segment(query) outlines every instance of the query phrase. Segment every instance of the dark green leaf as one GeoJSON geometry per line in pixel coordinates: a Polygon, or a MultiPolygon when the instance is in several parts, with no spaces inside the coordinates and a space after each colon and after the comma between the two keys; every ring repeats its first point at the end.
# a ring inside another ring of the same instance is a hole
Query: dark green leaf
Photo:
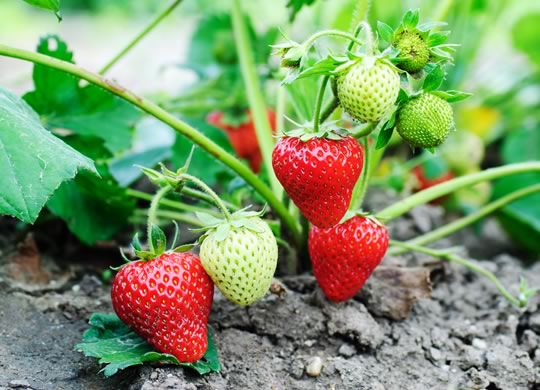
{"type": "Polygon", "coordinates": [[[72,179],[81,168],[88,170],[87,176],[93,177],[96,171],[92,161],[69,146],[53,135],[42,126],[36,113],[22,100],[8,91],[0,87],[0,169],[2,173],[2,186],[0,192],[0,214],[13,216],[27,223],[33,223],[48,199],[63,181],[72,179]]]}
{"type": "Polygon", "coordinates": [[[378,20],[377,25],[378,31],[381,39],[386,42],[392,42],[393,38],[394,31],[391,27],[384,23],[378,20]]]}
{"type": "Polygon", "coordinates": [[[126,225],[135,207],[135,203],[116,182],[109,172],[107,164],[111,154],[104,146],[102,140],[93,137],[72,136],[64,138],[70,145],[96,161],[96,166],[101,177],[97,177],[91,174],[84,172],[71,182],[63,183],[50,199],[47,206],[51,212],[64,220],[72,232],[82,241],[90,245],[97,241],[110,239],[120,228],[126,225]]]}
{"type": "Polygon", "coordinates": [[[440,65],[436,65],[430,72],[426,77],[422,86],[422,89],[426,92],[430,92],[435,90],[439,88],[444,80],[445,76],[445,72],[440,65]]]}
{"type": "MultiPolygon", "coordinates": [[[[219,161],[200,148],[197,148],[193,155],[189,170],[206,183],[212,186],[216,183],[219,174],[225,172],[229,173],[228,169],[219,161]]],[[[201,120],[187,118],[183,118],[184,120],[197,129],[227,151],[234,154],[226,135],[222,130],[216,128],[201,120]]],[[[193,145],[191,141],[181,135],[177,135],[176,141],[172,149],[172,156],[171,161],[175,167],[183,166],[187,157],[190,153],[193,145]]]]}
{"type": "MultiPolygon", "coordinates": [[[[540,193],[535,193],[511,203],[500,210],[499,217],[504,227],[515,241],[534,252],[540,252],[540,206],[540,193]]],[[[505,140],[502,150],[503,161],[507,164],[528,161],[540,161],[540,127],[530,129],[523,129],[512,132],[505,140]]],[[[497,199],[514,191],[540,182],[540,173],[527,173],[525,174],[513,175],[496,181],[493,190],[493,198],[497,199]]]]}
{"type": "Polygon", "coordinates": [[[109,377],[121,370],[131,366],[147,363],[173,364],[192,368],[202,375],[212,372],[220,372],[220,366],[217,351],[212,336],[212,330],[208,328],[208,348],[202,359],[194,363],[181,363],[172,355],[155,352],[152,347],[128,328],[115,314],[95,313],[91,317],[89,322],[91,326],[83,335],[82,342],[76,345],[75,349],[81,352],[86,356],[98,358],[100,364],[107,364],[102,370],[105,376],[109,377]]]}
{"type": "MultiPolygon", "coordinates": [[[[95,136],[104,140],[109,151],[116,152],[127,149],[131,144],[132,130],[140,114],[134,106],[97,87],[90,85],[80,88],[78,84],[78,80],[67,74],[36,64],[34,68],[33,75],[35,90],[26,94],[24,98],[40,115],[42,120],[46,127],[52,130],[57,129],[69,130],[82,135],[95,136]]],[[[38,52],[50,56],[72,62],[72,53],[68,51],[67,45],[59,37],[50,35],[41,39],[38,48],[38,52]]]]}

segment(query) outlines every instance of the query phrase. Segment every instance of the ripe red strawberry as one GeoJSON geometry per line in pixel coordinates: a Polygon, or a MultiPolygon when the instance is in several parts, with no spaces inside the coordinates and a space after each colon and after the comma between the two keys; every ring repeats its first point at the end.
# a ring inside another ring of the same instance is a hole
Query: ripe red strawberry
{"type": "Polygon", "coordinates": [[[111,292],[113,307],[120,319],[158,351],[173,355],[181,362],[194,362],[203,357],[207,348],[207,323],[213,299],[213,282],[204,270],[198,257],[191,253],[180,253],[168,252],[148,261],[140,261],[132,262],[122,268],[115,277],[111,292]]]}
{"type": "Polygon", "coordinates": [[[361,216],[356,216],[329,229],[314,227],[310,230],[308,241],[308,247],[314,274],[324,294],[331,300],[337,302],[346,300],[354,296],[361,288],[385,255],[388,245],[388,234],[385,227],[371,219],[361,216]]]}
{"type": "Polygon", "coordinates": [[[354,138],[347,136],[338,140],[315,137],[303,142],[300,138],[284,136],[276,145],[273,152],[272,160],[273,168],[277,177],[292,200],[308,220],[314,225],[324,228],[332,227],[338,223],[346,213],[350,203],[353,189],[360,175],[363,165],[363,148],[354,138]]]}
{"type": "MultiPolygon", "coordinates": [[[[227,133],[230,142],[237,155],[241,158],[248,160],[251,169],[255,172],[259,172],[262,161],[262,155],[259,147],[254,124],[250,112],[248,112],[248,120],[237,125],[228,124],[224,119],[225,113],[216,110],[208,115],[207,120],[209,123],[223,130],[227,133]]],[[[273,133],[276,127],[276,117],[274,112],[269,110],[268,117],[273,133]]]]}

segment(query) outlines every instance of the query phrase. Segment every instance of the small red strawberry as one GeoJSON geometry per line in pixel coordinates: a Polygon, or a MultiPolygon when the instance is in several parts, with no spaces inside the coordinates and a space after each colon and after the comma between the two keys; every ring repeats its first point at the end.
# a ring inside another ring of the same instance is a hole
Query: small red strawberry
{"type": "Polygon", "coordinates": [[[181,362],[194,362],[203,357],[207,348],[207,323],[213,299],[213,282],[204,270],[198,256],[191,253],[182,253],[166,252],[153,259],[132,262],[126,265],[119,271],[114,280],[111,295],[114,309],[120,319],[158,351],[173,355],[181,362]]]}
{"type": "MultiPolygon", "coordinates": [[[[450,180],[454,178],[454,175],[443,162],[443,160],[434,158],[423,165],[415,166],[412,171],[417,183],[415,190],[418,192],[432,187],[450,180]],[[440,161],[440,164],[436,163],[440,161]]],[[[448,197],[442,197],[433,200],[429,203],[437,205],[443,203],[448,197]]]]}
{"type": "Polygon", "coordinates": [[[363,149],[356,139],[349,136],[332,138],[313,137],[305,141],[297,137],[285,136],[275,146],[272,157],[273,168],[276,176],[292,200],[304,215],[313,225],[323,228],[331,227],[337,224],[346,213],[350,203],[353,190],[362,170],[363,164],[363,149]]]}
{"type": "Polygon", "coordinates": [[[385,255],[388,245],[388,233],[384,226],[370,218],[360,216],[356,216],[329,229],[323,229],[313,226],[310,231],[308,241],[308,247],[314,274],[324,294],[331,300],[337,302],[343,301],[353,297],[361,288],[385,255]]]}
{"type": "MultiPolygon", "coordinates": [[[[227,133],[230,142],[237,155],[241,158],[248,160],[251,168],[254,172],[259,172],[262,161],[262,155],[258,143],[253,120],[250,112],[247,113],[246,121],[238,124],[227,123],[224,112],[216,111],[209,114],[207,118],[207,122],[221,129],[227,133]]],[[[272,131],[275,131],[276,125],[276,117],[273,111],[269,110],[267,112],[272,131]]]]}

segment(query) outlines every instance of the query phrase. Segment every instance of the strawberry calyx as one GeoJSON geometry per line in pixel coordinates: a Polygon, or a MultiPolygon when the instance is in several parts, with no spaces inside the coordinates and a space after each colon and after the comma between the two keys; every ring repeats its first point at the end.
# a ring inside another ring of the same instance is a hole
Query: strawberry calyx
{"type": "Polygon", "coordinates": [[[304,142],[308,141],[315,138],[322,138],[339,141],[346,137],[351,135],[347,129],[341,127],[335,126],[336,122],[330,122],[319,125],[319,131],[315,132],[313,131],[313,127],[311,123],[307,123],[307,124],[295,129],[288,131],[283,131],[283,136],[297,138],[304,142]]]}
{"type": "Polygon", "coordinates": [[[197,229],[192,229],[192,231],[201,232],[206,232],[198,239],[198,244],[201,244],[211,233],[216,241],[222,241],[227,238],[232,229],[246,228],[257,233],[263,233],[259,225],[254,222],[255,218],[260,219],[266,211],[266,206],[260,211],[249,211],[250,206],[249,206],[231,214],[229,218],[219,218],[207,213],[201,212],[197,212],[195,213],[197,217],[205,226],[197,229]]]}
{"type": "MultiPolygon", "coordinates": [[[[177,246],[177,243],[180,236],[179,227],[175,220],[174,222],[175,228],[174,238],[169,249],[167,249],[167,239],[163,230],[157,224],[152,224],[150,237],[148,238],[149,242],[148,248],[144,248],[139,238],[139,234],[137,232],[134,236],[131,243],[131,249],[136,258],[132,260],[128,258],[122,250],[120,250],[122,258],[128,263],[135,261],[149,261],[158,257],[165,253],[170,253],[174,252],[179,253],[185,252],[190,250],[197,244],[193,243],[190,243],[177,246]]],[[[119,267],[122,268],[125,264],[119,267]]]]}
{"type": "Polygon", "coordinates": [[[343,218],[340,223],[341,224],[345,223],[348,220],[357,216],[363,217],[370,220],[371,221],[377,225],[381,227],[386,228],[386,226],[380,220],[375,217],[373,213],[365,211],[361,209],[357,210],[351,210],[347,211],[347,212],[343,218]]]}

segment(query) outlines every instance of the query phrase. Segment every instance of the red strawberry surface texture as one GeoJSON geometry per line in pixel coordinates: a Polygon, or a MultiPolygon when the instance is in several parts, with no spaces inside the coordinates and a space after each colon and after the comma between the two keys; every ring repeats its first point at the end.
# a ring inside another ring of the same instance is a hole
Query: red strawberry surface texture
{"type": "MultiPolygon", "coordinates": [[[[207,122],[221,129],[227,134],[229,141],[235,152],[239,157],[247,160],[251,168],[254,172],[259,172],[261,167],[262,159],[262,154],[258,142],[255,130],[255,126],[250,112],[248,112],[248,121],[237,125],[232,125],[225,122],[224,117],[224,112],[216,111],[208,114],[207,122]]],[[[276,125],[276,114],[272,111],[268,109],[267,113],[272,131],[275,131],[276,125]]]]}
{"type": "Polygon", "coordinates": [[[273,168],[276,176],[292,200],[304,215],[313,225],[323,228],[328,228],[338,224],[347,211],[351,200],[352,192],[362,170],[364,159],[363,147],[353,138],[349,136],[345,137],[340,140],[333,140],[325,138],[313,138],[304,142],[300,138],[287,136],[280,139],[274,149],[272,158],[273,168]]]}
{"type": "Polygon", "coordinates": [[[149,261],[138,261],[130,263],[122,268],[115,277],[111,291],[113,307],[120,319],[158,351],[173,355],[181,362],[194,362],[203,357],[207,348],[207,324],[212,304],[214,284],[204,270],[198,257],[190,253],[165,253],[149,261]]]}
{"type": "Polygon", "coordinates": [[[353,297],[363,286],[374,270],[379,264],[387,251],[389,238],[386,228],[379,223],[369,218],[361,216],[356,216],[329,229],[322,229],[314,226],[310,231],[308,241],[308,247],[314,274],[322,290],[328,299],[335,302],[344,301],[353,297]]]}

